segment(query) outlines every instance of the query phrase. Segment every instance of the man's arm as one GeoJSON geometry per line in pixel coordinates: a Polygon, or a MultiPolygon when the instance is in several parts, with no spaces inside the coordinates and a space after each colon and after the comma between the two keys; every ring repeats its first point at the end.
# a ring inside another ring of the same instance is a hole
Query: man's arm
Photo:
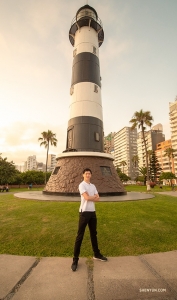
{"type": "Polygon", "coordinates": [[[87,192],[85,192],[82,194],[85,200],[87,201],[91,201],[96,202],[100,200],[99,195],[100,194],[96,194],[93,196],[89,196],[87,192]]]}

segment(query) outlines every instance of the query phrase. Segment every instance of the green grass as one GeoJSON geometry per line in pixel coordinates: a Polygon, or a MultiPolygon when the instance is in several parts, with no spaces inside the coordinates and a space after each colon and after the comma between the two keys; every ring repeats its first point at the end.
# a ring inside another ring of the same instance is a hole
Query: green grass
{"type": "MultiPolygon", "coordinates": [[[[146,186],[132,185],[125,185],[125,187],[126,191],[131,192],[129,191],[142,192],[147,192],[147,190],[146,186]]],[[[150,193],[159,192],[171,191],[173,189],[169,186],[163,186],[163,187],[161,190],[160,187],[158,185],[156,186],[153,188],[152,187],[150,193]]]]}
{"type": "MultiPolygon", "coordinates": [[[[27,188],[10,188],[9,192],[14,192],[15,193],[20,192],[29,191],[29,189],[27,188]]],[[[32,191],[41,191],[45,188],[43,187],[37,187],[39,188],[33,187],[31,190],[32,191]]]]}
{"type": "MultiPolygon", "coordinates": [[[[107,256],[136,255],[148,253],[168,251],[177,249],[177,198],[163,195],[156,195],[155,198],[148,200],[124,202],[100,203],[96,203],[98,223],[98,238],[100,250],[107,256]]],[[[79,203],[45,202],[19,199],[10,194],[5,194],[0,196],[0,254],[9,254],[39,256],[72,256],[78,221],[78,213],[79,203]]],[[[81,256],[88,257],[92,254],[88,228],[84,237],[81,252],[81,256]]]]}

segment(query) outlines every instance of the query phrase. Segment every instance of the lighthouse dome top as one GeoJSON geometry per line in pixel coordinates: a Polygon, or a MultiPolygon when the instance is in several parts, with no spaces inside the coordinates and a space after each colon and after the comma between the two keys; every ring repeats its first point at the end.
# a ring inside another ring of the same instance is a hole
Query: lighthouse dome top
{"type": "Polygon", "coordinates": [[[73,47],[74,45],[75,39],[75,35],[78,30],[82,27],[86,26],[91,27],[97,32],[98,36],[98,41],[99,47],[101,46],[104,40],[104,35],[103,26],[101,21],[97,14],[96,10],[92,7],[87,4],[87,5],[82,6],[77,12],[71,23],[71,26],[69,32],[69,39],[73,47]]]}
{"type": "Polygon", "coordinates": [[[98,18],[98,16],[96,10],[92,7],[87,4],[87,5],[82,6],[77,12],[76,15],[76,20],[77,20],[83,17],[87,16],[92,18],[96,21],[98,18]]]}

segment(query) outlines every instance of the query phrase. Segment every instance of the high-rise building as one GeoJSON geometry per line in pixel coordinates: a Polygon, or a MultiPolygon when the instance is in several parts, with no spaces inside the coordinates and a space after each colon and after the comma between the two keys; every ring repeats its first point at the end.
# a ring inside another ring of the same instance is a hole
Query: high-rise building
{"type": "MultiPolygon", "coordinates": [[[[158,125],[153,126],[151,130],[147,131],[145,131],[145,137],[147,149],[147,151],[151,150],[155,151],[156,150],[156,146],[157,144],[162,142],[165,141],[165,136],[163,133],[163,128],[161,124],[156,124],[158,125]]],[[[137,144],[137,148],[139,160],[139,167],[145,167],[146,165],[146,158],[145,149],[144,145],[142,132],[140,132],[138,133],[137,144]]]]}
{"type": "MultiPolygon", "coordinates": [[[[177,96],[174,103],[169,103],[169,115],[170,119],[171,135],[171,140],[172,148],[177,151],[177,96]]],[[[177,156],[175,156],[174,159],[174,172],[177,177],[177,156]]]]}
{"type": "Polygon", "coordinates": [[[132,130],[131,127],[125,127],[115,134],[114,139],[114,155],[115,159],[114,163],[115,167],[119,167],[124,173],[132,179],[136,178],[138,174],[138,166],[135,166],[132,160],[133,157],[137,155],[137,129],[132,130]],[[122,162],[125,161],[126,165],[122,167],[121,166],[121,162],[122,162]]]}
{"type": "Polygon", "coordinates": [[[170,139],[163,142],[157,144],[156,146],[156,150],[155,152],[159,163],[161,168],[162,168],[162,172],[173,172],[174,174],[174,159],[175,158],[171,157],[170,162],[168,156],[164,156],[165,154],[165,150],[169,148],[172,148],[171,139],[170,139]]]}
{"type": "Polygon", "coordinates": [[[46,168],[46,165],[42,162],[37,162],[37,166],[36,170],[39,171],[45,172],[46,168]]]}
{"type": "Polygon", "coordinates": [[[27,170],[36,170],[37,168],[37,166],[36,155],[32,155],[34,156],[29,156],[27,159],[27,170]]]}
{"type": "Polygon", "coordinates": [[[24,172],[24,166],[20,165],[15,165],[15,167],[18,171],[23,172],[24,172]]]}
{"type": "Polygon", "coordinates": [[[49,172],[54,170],[55,167],[57,162],[56,159],[56,155],[52,154],[49,154],[48,156],[47,171],[49,171],[49,172]]]}

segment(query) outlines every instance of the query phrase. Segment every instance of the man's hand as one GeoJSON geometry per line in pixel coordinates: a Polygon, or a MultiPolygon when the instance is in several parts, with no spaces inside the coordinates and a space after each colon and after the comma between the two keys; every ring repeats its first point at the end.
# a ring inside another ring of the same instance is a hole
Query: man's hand
{"type": "Polygon", "coordinates": [[[84,196],[85,200],[89,201],[93,201],[96,202],[100,200],[99,194],[95,194],[94,196],[89,196],[87,192],[84,192],[82,195],[84,196]]]}
{"type": "Polygon", "coordinates": [[[94,201],[99,201],[100,199],[99,194],[95,194],[94,197],[95,197],[94,201]]]}

